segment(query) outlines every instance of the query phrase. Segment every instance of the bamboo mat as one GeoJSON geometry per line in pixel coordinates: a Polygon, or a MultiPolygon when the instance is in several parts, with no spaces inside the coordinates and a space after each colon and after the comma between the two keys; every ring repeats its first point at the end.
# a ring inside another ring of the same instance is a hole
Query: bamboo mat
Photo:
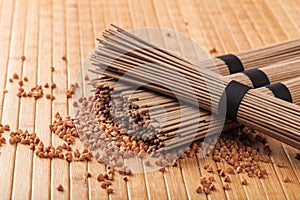
{"type": "MultiPolygon", "coordinates": [[[[82,85],[85,79],[75,80],[83,62],[96,43],[95,39],[109,24],[114,23],[126,29],[159,26],[176,30],[192,38],[207,51],[213,47],[218,51],[212,56],[258,47],[280,41],[300,37],[300,5],[298,0],[193,0],[147,0],[143,1],[133,0],[113,0],[109,1],[89,0],[0,0],[0,50],[1,54],[0,65],[0,88],[9,90],[6,94],[0,92],[0,115],[1,123],[10,124],[12,130],[22,129],[36,132],[45,144],[59,145],[63,142],[50,132],[48,127],[57,111],[63,115],[72,114],[71,101],[66,99],[65,92],[71,83],[77,82],[82,85]],[[8,82],[13,73],[28,77],[30,86],[54,81],[60,87],[53,92],[57,99],[52,102],[43,98],[36,101],[28,98],[17,98],[17,86],[8,82]],[[50,73],[51,66],[55,66],[55,71],[50,73]],[[26,58],[24,62],[20,59],[24,54],[26,58]],[[62,59],[63,55],[67,57],[67,63],[62,59]]],[[[208,163],[215,168],[219,167],[208,158],[193,158],[180,160],[180,167],[167,169],[166,173],[154,172],[133,175],[127,183],[123,181],[121,176],[117,175],[113,184],[114,194],[109,196],[96,180],[97,174],[106,170],[104,166],[93,161],[88,163],[40,159],[25,145],[5,145],[0,148],[0,199],[156,199],[299,199],[300,185],[300,161],[294,159],[297,150],[268,138],[272,152],[270,164],[263,164],[269,174],[266,179],[247,178],[248,186],[242,186],[239,182],[240,176],[236,176],[230,190],[225,192],[220,189],[206,196],[195,192],[198,185],[200,176],[207,173],[202,167],[208,163]],[[65,187],[65,192],[59,192],[55,189],[60,183],[65,187]],[[280,169],[275,163],[283,160],[285,167],[280,169]],[[291,182],[286,184],[283,180],[285,176],[290,176],[291,182]],[[87,179],[87,172],[92,173],[92,178],[87,179]]],[[[137,168],[147,168],[138,160],[128,160],[126,165],[137,168]]],[[[215,174],[217,189],[222,187],[222,180],[215,174]]]]}

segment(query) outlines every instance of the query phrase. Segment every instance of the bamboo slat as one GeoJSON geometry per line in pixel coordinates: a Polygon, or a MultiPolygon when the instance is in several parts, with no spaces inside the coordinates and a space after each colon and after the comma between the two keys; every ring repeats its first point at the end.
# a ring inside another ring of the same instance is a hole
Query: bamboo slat
{"type": "MultiPolygon", "coordinates": [[[[7,53],[5,53],[4,61],[3,65],[6,70],[5,76],[1,80],[3,88],[7,89],[9,92],[2,96],[2,115],[1,120],[3,124],[10,124],[11,130],[16,130],[19,126],[19,111],[20,101],[16,95],[14,95],[18,90],[18,88],[12,84],[9,83],[8,77],[12,77],[14,72],[21,76],[22,72],[23,63],[21,59],[20,59],[24,52],[25,34],[25,21],[21,19],[27,12],[21,8],[27,6],[26,2],[11,2],[3,5],[3,9],[4,13],[8,15],[8,24],[2,21],[5,31],[2,40],[4,41],[3,45],[5,45],[5,40],[10,39],[9,43],[6,47],[7,53]],[[6,13],[4,9],[9,9],[7,10],[13,13],[6,13]],[[5,33],[6,32],[11,34],[10,36],[5,33]],[[10,102],[16,102],[15,104],[11,104],[10,102]],[[12,117],[11,113],[16,113],[12,117]],[[20,31],[16,31],[18,27],[20,31]]],[[[2,167],[1,169],[3,176],[0,181],[1,183],[1,191],[3,194],[2,199],[11,199],[15,195],[16,195],[13,191],[16,184],[13,180],[14,180],[14,175],[16,151],[16,145],[6,145],[1,148],[1,155],[0,162],[2,167]]],[[[6,136],[8,142],[9,137],[10,136],[6,136]]],[[[5,16],[1,17],[4,21],[5,16]]],[[[30,192],[26,191],[28,196],[30,192]]]]}

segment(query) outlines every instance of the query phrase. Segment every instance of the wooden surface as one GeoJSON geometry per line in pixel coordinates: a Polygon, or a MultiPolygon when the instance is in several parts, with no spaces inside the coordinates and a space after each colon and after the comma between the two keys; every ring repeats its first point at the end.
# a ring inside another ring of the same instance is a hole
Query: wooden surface
{"type": "MultiPolygon", "coordinates": [[[[176,30],[192,38],[207,51],[215,46],[217,52],[212,56],[258,47],[280,41],[300,37],[300,2],[296,0],[186,0],[147,0],[143,1],[131,0],[112,0],[108,1],[92,0],[26,0],[0,0],[0,89],[10,91],[5,94],[0,91],[0,115],[1,123],[11,125],[12,130],[25,129],[36,132],[45,144],[59,145],[62,141],[50,133],[48,126],[51,122],[55,113],[59,111],[64,116],[72,113],[71,101],[67,100],[64,93],[72,82],[84,84],[84,80],[75,80],[83,62],[96,43],[95,39],[109,24],[114,23],[126,29],[159,26],[176,30]],[[29,83],[25,85],[26,90],[35,85],[53,81],[57,83],[58,88],[52,91],[57,99],[52,102],[44,98],[37,100],[16,97],[17,83],[8,83],[13,73],[29,77],[29,83]],[[23,55],[27,58],[24,62],[20,59],[23,55]],[[50,71],[51,66],[55,66],[55,72],[50,71]],[[66,56],[67,62],[61,59],[66,56]]],[[[28,147],[20,144],[15,146],[7,144],[0,148],[0,199],[146,199],[273,199],[300,199],[300,161],[293,159],[298,151],[269,138],[272,151],[272,163],[264,165],[270,175],[263,180],[247,178],[248,186],[242,186],[239,181],[240,176],[236,176],[230,190],[225,192],[221,189],[222,181],[215,173],[217,191],[208,195],[195,193],[195,190],[199,184],[199,177],[207,173],[202,167],[208,163],[217,167],[209,158],[200,159],[196,158],[180,160],[179,167],[167,169],[166,173],[156,172],[134,175],[126,184],[118,174],[113,184],[115,192],[112,196],[107,194],[96,180],[97,174],[105,171],[105,167],[93,161],[88,163],[74,162],[70,163],[60,160],[39,159],[28,147]],[[65,187],[65,192],[59,192],[55,189],[60,183],[65,187]],[[278,161],[284,161],[285,168],[277,168],[278,161]],[[285,176],[290,176],[291,183],[282,182],[285,176]],[[85,175],[88,171],[93,175],[89,180],[85,175]]],[[[129,160],[125,163],[134,168],[148,169],[138,160],[129,160]]],[[[9,133],[4,133],[5,138],[9,138],[9,133]]]]}

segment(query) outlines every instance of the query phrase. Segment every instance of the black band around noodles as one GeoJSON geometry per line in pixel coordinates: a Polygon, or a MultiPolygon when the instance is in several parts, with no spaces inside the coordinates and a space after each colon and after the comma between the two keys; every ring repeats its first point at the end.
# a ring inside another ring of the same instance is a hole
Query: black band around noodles
{"type": "Polygon", "coordinates": [[[249,69],[251,70],[247,70],[243,72],[244,74],[248,76],[251,81],[253,85],[253,88],[256,88],[268,85],[270,84],[269,78],[267,76],[262,70],[258,69],[249,69]]]}
{"type": "Polygon", "coordinates": [[[248,91],[250,89],[252,89],[250,87],[240,83],[236,81],[231,81],[226,87],[221,97],[219,107],[219,113],[222,114],[226,114],[227,119],[234,120],[232,121],[237,121],[237,115],[240,104],[244,96],[248,91]],[[226,101],[226,109],[225,111],[221,109],[223,108],[222,103],[224,104],[226,101]]]}
{"type": "Polygon", "coordinates": [[[291,103],[293,102],[291,94],[289,90],[284,84],[280,83],[275,83],[277,84],[274,84],[267,86],[266,87],[271,90],[275,97],[276,97],[289,102],[291,103]]]}
{"type": "Polygon", "coordinates": [[[242,63],[240,59],[236,56],[232,54],[226,54],[228,55],[223,55],[216,58],[218,58],[224,61],[226,65],[227,65],[230,72],[230,74],[241,72],[245,71],[244,70],[243,64],[242,63]]]}

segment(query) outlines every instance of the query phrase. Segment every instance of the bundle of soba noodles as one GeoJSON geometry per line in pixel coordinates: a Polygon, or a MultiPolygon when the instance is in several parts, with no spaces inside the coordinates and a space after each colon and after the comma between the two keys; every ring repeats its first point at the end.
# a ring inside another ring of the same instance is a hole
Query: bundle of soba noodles
{"type": "MultiPolygon", "coordinates": [[[[107,30],[104,35],[104,40],[100,40],[100,44],[91,58],[93,64],[97,66],[98,72],[104,75],[124,82],[136,84],[155,92],[167,96],[159,96],[155,99],[160,103],[174,104],[175,106],[176,101],[169,101],[170,97],[175,97],[188,103],[219,115],[225,114],[228,119],[249,126],[265,133],[272,137],[298,148],[300,140],[300,126],[299,106],[286,102],[253,89],[250,87],[259,87],[274,82],[283,80],[297,70],[292,60],[290,63],[290,71],[278,76],[274,66],[270,66],[265,69],[253,70],[247,70],[260,66],[267,66],[273,63],[294,57],[299,54],[300,46],[300,41],[299,39],[250,51],[236,55],[229,55],[214,59],[215,63],[219,70],[226,69],[232,72],[242,71],[247,68],[246,73],[238,75],[222,76],[209,70],[210,67],[205,66],[206,61],[201,62],[197,66],[164,50],[154,46],[119,28],[115,30],[107,30]],[[238,66],[238,70],[233,70],[233,66],[238,66]]],[[[185,126],[184,134],[188,135],[189,128],[188,123],[193,121],[192,118],[199,118],[199,113],[192,115],[193,107],[186,104],[185,126]]],[[[166,119],[169,126],[176,124],[171,120],[176,120],[176,108],[171,117],[166,119]]],[[[145,98],[142,104],[152,102],[145,98]]],[[[139,95],[144,98],[143,94],[139,95]]]]}

